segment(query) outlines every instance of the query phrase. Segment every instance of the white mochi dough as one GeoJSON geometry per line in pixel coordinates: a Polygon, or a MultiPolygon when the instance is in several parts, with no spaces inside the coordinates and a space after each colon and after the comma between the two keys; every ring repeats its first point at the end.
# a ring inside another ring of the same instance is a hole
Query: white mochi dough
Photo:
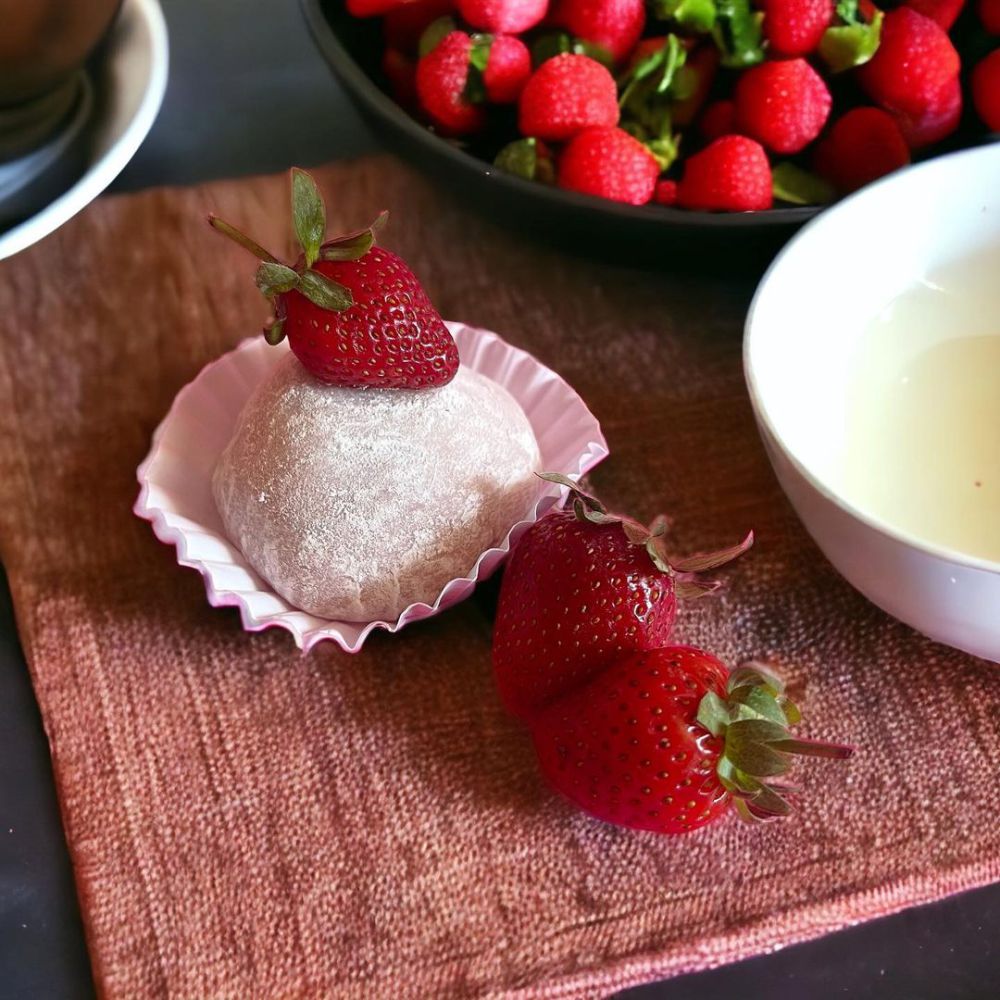
{"type": "Polygon", "coordinates": [[[290,352],[248,401],[213,475],[213,494],[228,535],[259,574],[295,607],[327,619],[361,622],[396,619],[411,602],[433,603],[448,580],[467,575],[482,551],[499,543],[513,524],[528,515],[538,492],[539,453],[534,434],[520,406],[504,388],[464,366],[446,387],[424,390],[347,389],[320,384],[290,352]]]}

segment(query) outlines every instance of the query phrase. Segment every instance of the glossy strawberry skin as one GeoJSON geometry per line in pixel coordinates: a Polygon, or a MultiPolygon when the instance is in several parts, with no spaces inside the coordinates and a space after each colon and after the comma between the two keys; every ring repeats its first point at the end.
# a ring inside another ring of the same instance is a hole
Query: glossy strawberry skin
{"type": "Polygon", "coordinates": [[[770,54],[786,58],[807,55],[816,49],[826,29],[830,26],[834,12],[834,0],[766,0],[763,4],[764,13],[763,32],[768,42],[770,54]]]}
{"type": "Polygon", "coordinates": [[[619,62],[633,50],[643,31],[645,24],[645,0],[562,0],[554,9],[553,20],[575,37],[600,46],[610,54],[615,62],[619,62]]]}
{"type": "Polygon", "coordinates": [[[608,69],[586,56],[570,53],[565,53],[545,61],[528,80],[521,94],[519,106],[519,129],[523,135],[553,142],[564,141],[588,127],[617,125],[619,118],[618,96],[615,81],[608,69]]]}
{"type": "Polygon", "coordinates": [[[817,144],[814,163],[817,172],[832,184],[841,194],[847,194],[911,162],[909,149],[896,121],[886,111],[871,107],[859,107],[851,110],[836,121],[826,136],[817,144]]]}
{"type": "Polygon", "coordinates": [[[416,88],[420,106],[442,135],[461,136],[476,133],[484,127],[486,120],[485,111],[481,106],[470,102],[464,96],[468,78],[470,54],[473,42],[466,32],[455,31],[446,35],[433,49],[419,60],[416,72],[416,88]]]}
{"type": "Polygon", "coordinates": [[[773,202],[771,169],[766,153],[759,143],[741,135],[726,135],[714,141],[703,150],[687,159],[684,166],[684,173],[678,188],[678,204],[689,209],[708,211],[751,211],[769,209],[773,202]]]}
{"type": "Polygon", "coordinates": [[[857,70],[857,77],[862,87],[874,101],[889,110],[915,120],[941,104],[943,91],[956,80],[960,69],[960,59],[946,32],[934,21],[907,7],[900,7],[886,14],[882,27],[880,45],[872,59],[857,70]]]}
{"type": "Polygon", "coordinates": [[[494,672],[501,698],[511,714],[529,719],[539,708],[590,678],[622,654],[666,644],[677,613],[673,580],[654,566],[643,546],[629,544],[620,525],[595,525],[578,520],[570,510],[551,513],[533,525],[519,541],[509,561],[501,587],[493,639],[494,672]]]}
{"type": "Polygon", "coordinates": [[[906,6],[937,22],[946,31],[950,31],[962,10],[966,0],[906,0],[906,6]]]}
{"type": "Polygon", "coordinates": [[[614,127],[597,127],[581,131],[567,144],[559,160],[558,185],[563,188],[632,205],[644,205],[652,198],[660,170],[657,161],[641,142],[621,129],[614,127]]]}
{"type": "Polygon", "coordinates": [[[768,149],[781,154],[793,154],[799,152],[819,135],[829,116],[832,105],[832,98],[825,82],[804,58],[764,62],[747,70],[739,78],[734,93],[738,129],[743,134],[755,139],[768,149]]]}
{"type": "Polygon", "coordinates": [[[496,35],[490,45],[488,60],[483,75],[483,83],[488,101],[497,104],[510,104],[517,101],[532,71],[530,53],[526,45],[518,38],[507,35],[496,35]]]}
{"type": "Polygon", "coordinates": [[[724,698],[728,671],[716,658],[693,647],[675,646],[650,650],[621,657],[592,679],[550,704],[531,721],[531,732],[541,768],[548,783],[582,809],[604,821],[638,829],[669,834],[685,833],[708,824],[729,808],[730,796],[718,779],[716,767],[724,746],[696,721],[699,703],[709,689],[724,698]]]}
{"type": "Polygon", "coordinates": [[[457,0],[457,5],[462,18],[470,25],[483,31],[498,33],[518,34],[534,27],[544,18],[548,9],[548,0],[457,0]]]}
{"type": "Polygon", "coordinates": [[[296,290],[282,294],[279,304],[285,313],[285,331],[291,348],[306,369],[320,381],[340,386],[420,389],[444,385],[457,374],[459,361],[455,342],[412,271],[397,255],[377,245],[356,262],[317,262],[312,269],[351,290],[355,304],[341,312],[320,308],[296,290]]]}
{"type": "Polygon", "coordinates": [[[963,105],[963,97],[960,79],[956,76],[947,83],[931,102],[916,113],[892,112],[907,143],[912,150],[918,150],[942,141],[956,130],[960,123],[963,105]]]}

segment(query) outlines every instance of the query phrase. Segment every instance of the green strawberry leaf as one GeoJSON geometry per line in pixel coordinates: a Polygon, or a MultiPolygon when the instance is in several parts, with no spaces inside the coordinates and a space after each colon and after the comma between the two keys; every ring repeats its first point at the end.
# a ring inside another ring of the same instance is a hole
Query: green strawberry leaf
{"type": "Polygon", "coordinates": [[[686,58],[686,49],[677,36],[670,33],[662,46],[642,59],[618,81],[621,92],[618,105],[623,108],[633,103],[639,111],[642,104],[648,102],[651,95],[662,96],[671,90],[678,70],[684,65],[686,58]],[[644,80],[649,82],[643,87],[644,80]]]}
{"type": "Polygon", "coordinates": [[[575,39],[565,32],[551,32],[538,36],[530,47],[532,67],[536,69],[545,61],[561,54],[570,53],[587,56],[603,65],[610,70],[614,70],[614,59],[610,52],[602,46],[580,39],[575,39]]]}
{"type": "Polygon", "coordinates": [[[551,158],[540,150],[538,142],[535,138],[530,137],[512,142],[500,150],[494,161],[494,165],[508,173],[527,179],[549,184],[555,181],[554,167],[551,158]]]}
{"type": "Polygon", "coordinates": [[[879,10],[870,24],[861,22],[847,24],[828,28],[821,39],[818,50],[820,56],[832,72],[839,73],[868,62],[879,48],[884,14],[879,10]]]}
{"type": "Polygon", "coordinates": [[[602,65],[610,71],[614,70],[615,62],[614,58],[610,51],[601,45],[580,39],[574,39],[571,50],[573,53],[587,56],[602,65]]]}
{"type": "Polygon", "coordinates": [[[484,74],[488,64],[493,38],[492,34],[476,34],[472,37],[466,83],[463,93],[463,99],[470,103],[479,104],[486,102],[487,96],[484,78],[484,74]]]}
{"type": "Polygon", "coordinates": [[[654,0],[652,9],[654,17],[663,20],[670,20],[689,31],[702,34],[710,32],[715,25],[717,12],[715,0],[654,0]]]}
{"type": "Polygon", "coordinates": [[[313,303],[321,308],[337,311],[343,311],[353,306],[353,297],[349,289],[342,285],[313,270],[307,270],[299,276],[298,290],[313,303]]]}
{"type": "Polygon", "coordinates": [[[833,201],[835,197],[834,189],[824,180],[788,161],[776,164],[772,171],[772,183],[774,198],[794,205],[816,205],[827,204],[833,201]]]}
{"type": "Polygon", "coordinates": [[[324,238],[326,226],[326,216],[324,203],[313,178],[306,172],[298,168],[292,168],[292,209],[294,230],[305,255],[306,266],[311,267],[318,257],[320,248],[324,238]]]}
{"type": "Polygon", "coordinates": [[[708,732],[717,737],[722,735],[730,721],[730,713],[724,701],[714,692],[710,690],[702,697],[697,713],[696,719],[708,732]]]}
{"type": "Polygon", "coordinates": [[[444,37],[457,29],[457,23],[454,18],[446,15],[435,20],[423,31],[418,43],[418,54],[421,58],[433,51],[444,37]]]}
{"type": "Polygon", "coordinates": [[[752,9],[749,0],[716,0],[717,15],[712,34],[722,56],[721,61],[724,66],[735,68],[749,67],[764,60],[762,33],[763,14],[752,9]]]}
{"type": "Polygon", "coordinates": [[[319,259],[325,261],[354,261],[360,259],[370,250],[374,243],[374,234],[369,230],[349,242],[338,242],[331,245],[325,245],[320,249],[319,259]]]}
{"type": "Polygon", "coordinates": [[[277,319],[264,329],[264,337],[266,342],[272,346],[276,346],[285,338],[284,319],[277,319]]]}
{"type": "Polygon", "coordinates": [[[255,284],[266,298],[271,298],[278,294],[287,292],[298,287],[300,279],[299,274],[291,268],[279,263],[263,261],[258,267],[255,277],[255,284]]]}
{"type": "Polygon", "coordinates": [[[530,49],[532,65],[535,69],[548,59],[572,51],[572,40],[568,34],[563,32],[554,32],[541,35],[533,42],[530,49]]]}

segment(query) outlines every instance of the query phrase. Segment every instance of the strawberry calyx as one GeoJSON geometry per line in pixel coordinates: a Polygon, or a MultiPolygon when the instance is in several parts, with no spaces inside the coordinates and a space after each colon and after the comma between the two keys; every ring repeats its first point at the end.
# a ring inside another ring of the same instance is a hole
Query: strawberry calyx
{"type": "Polygon", "coordinates": [[[884,13],[880,10],[857,0],[838,0],[835,9],[837,23],[828,28],[822,36],[818,49],[819,54],[832,73],[839,73],[868,62],[874,55],[880,44],[884,13]]]}
{"type": "Polygon", "coordinates": [[[525,179],[548,184],[554,183],[556,174],[552,152],[545,143],[533,137],[528,137],[511,142],[502,148],[494,159],[494,165],[503,171],[525,179]]]}
{"type": "Polygon", "coordinates": [[[596,43],[573,37],[567,33],[559,31],[542,34],[534,40],[530,48],[532,65],[535,70],[544,62],[559,55],[567,53],[587,56],[612,71],[615,63],[614,57],[606,48],[596,43]]]}
{"type": "Polygon", "coordinates": [[[790,161],[784,161],[774,165],[772,169],[772,188],[774,197],[789,204],[800,205],[812,205],[827,204],[833,201],[836,196],[833,186],[816,174],[806,170],[790,161]]]}
{"type": "Polygon", "coordinates": [[[300,168],[291,168],[291,198],[293,226],[303,254],[295,265],[284,263],[241,231],[213,214],[207,216],[210,226],[250,252],[260,261],[255,277],[257,287],[272,306],[273,314],[264,328],[265,339],[272,345],[280,343],[284,336],[285,309],[282,295],[295,289],[320,308],[341,312],[354,305],[350,289],[314,269],[313,265],[319,261],[355,261],[361,259],[374,245],[376,233],[386,222],[389,214],[384,211],[367,227],[330,239],[325,239],[326,221],[325,205],[313,178],[300,168]]]}
{"type": "Polygon", "coordinates": [[[699,705],[696,721],[712,735],[725,741],[717,766],[719,781],[732,794],[739,816],[748,821],[772,819],[787,816],[793,809],[793,787],[775,780],[790,770],[795,756],[808,756],[842,760],[849,758],[855,753],[852,746],[795,737],[789,730],[802,719],[798,707],[784,694],[784,683],[769,667],[757,661],[750,661],[733,671],[729,676],[725,699],[712,691],[706,692],[699,705]]]}
{"type": "Polygon", "coordinates": [[[652,7],[652,16],[658,19],[671,21],[687,31],[702,34],[710,32],[715,25],[717,13],[715,0],[654,0],[652,7]]]}
{"type": "Polygon", "coordinates": [[[445,15],[432,21],[422,33],[418,42],[418,56],[422,58],[431,53],[447,35],[458,29],[457,21],[451,15],[445,15]]]}
{"type": "Polygon", "coordinates": [[[661,171],[669,169],[679,154],[679,137],[674,133],[671,109],[672,102],[687,97],[693,88],[692,74],[684,72],[688,49],[678,36],[670,34],[663,39],[663,44],[636,62],[617,80],[620,93],[619,104],[622,114],[621,128],[644,144],[657,161],[661,171]]]}
{"type": "Polygon", "coordinates": [[[734,560],[753,545],[754,536],[751,530],[738,545],[713,552],[696,554],[682,558],[671,557],[667,551],[665,538],[671,522],[665,515],[660,515],[648,526],[626,515],[609,513],[603,503],[565,475],[557,473],[538,473],[539,478],[569,489],[572,508],[578,520],[597,525],[610,525],[619,524],[630,543],[644,548],[656,568],[673,579],[675,592],[679,598],[694,599],[716,592],[722,585],[722,581],[702,578],[701,574],[720,567],[734,560]]]}
{"type": "Polygon", "coordinates": [[[721,64],[727,67],[739,69],[755,65],[764,60],[763,34],[763,12],[754,9],[749,0],[716,0],[716,16],[712,31],[712,37],[721,54],[721,64]]]}
{"type": "Polygon", "coordinates": [[[469,52],[469,63],[466,83],[463,93],[463,99],[470,103],[479,104],[487,102],[487,93],[484,75],[486,71],[494,38],[493,34],[483,33],[479,33],[471,35],[471,44],[469,52]]]}

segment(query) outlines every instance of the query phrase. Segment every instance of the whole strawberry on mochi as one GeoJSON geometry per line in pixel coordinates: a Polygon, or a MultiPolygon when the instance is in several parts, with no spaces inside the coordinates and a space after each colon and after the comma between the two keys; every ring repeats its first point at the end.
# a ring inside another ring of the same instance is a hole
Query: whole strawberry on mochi
{"type": "Polygon", "coordinates": [[[648,528],[628,516],[609,513],[602,503],[564,476],[546,473],[541,477],[571,489],[571,506],[538,520],[522,537],[513,551],[501,587],[493,640],[494,675],[503,703],[529,727],[543,775],[554,789],[597,818],[620,825],[663,833],[679,833],[697,829],[722,815],[732,803],[745,819],[768,819],[790,813],[793,790],[781,781],[796,754],[844,760],[854,752],[844,745],[797,738],[789,731],[801,718],[778,677],[766,666],[752,662],[732,672],[707,651],[670,643],[679,598],[696,598],[716,591],[720,584],[701,575],[733,560],[752,546],[752,532],[733,548],[679,559],[669,556],[665,548],[666,519],[660,516],[648,528]]]}
{"type": "Polygon", "coordinates": [[[415,275],[398,255],[374,244],[376,233],[388,217],[384,212],[369,227],[327,240],[325,204],[311,175],[295,167],[290,174],[293,224],[302,252],[296,261],[286,264],[224,220],[209,215],[210,225],[252,253],[259,261],[255,283],[272,305],[273,317],[264,329],[264,336],[273,346],[285,338],[303,366],[316,378],[331,385],[358,388],[425,389],[448,384],[458,372],[459,358],[455,342],[415,275]]]}

